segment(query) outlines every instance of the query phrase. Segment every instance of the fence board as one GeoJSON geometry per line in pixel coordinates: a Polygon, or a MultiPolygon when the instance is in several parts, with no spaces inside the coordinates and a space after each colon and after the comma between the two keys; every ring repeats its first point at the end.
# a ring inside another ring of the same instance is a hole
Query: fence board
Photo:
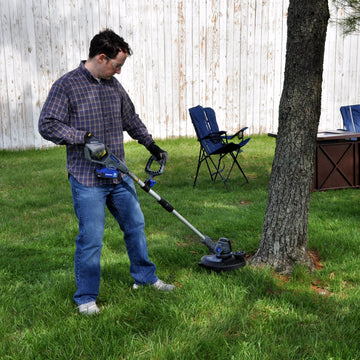
{"type": "Polygon", "coordinates": [[[4,5],[0,7],[0,39],[1,43],[0,52],[0,68],[2,72],[0,79],[0,93],[1,99],[0,103],[1,117],[1,130],[0,145],[3,149],[9,147],[9,140],[11,139],[10,126],[10,120],[9,97],[8,92],[11,86],[8,82],[7,72],[3,70],[5,70],[10,58],[11,44],[9,41],[9,36],[10,24],[9,19],[8,4],[4,4],[4,5]]]}

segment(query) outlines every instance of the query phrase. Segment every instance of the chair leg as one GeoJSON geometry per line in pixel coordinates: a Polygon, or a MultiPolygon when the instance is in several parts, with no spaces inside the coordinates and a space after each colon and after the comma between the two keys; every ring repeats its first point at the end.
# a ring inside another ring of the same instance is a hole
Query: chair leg
{"type": "Polygon", "coordinates": [[[211,158],[212,157],[206,157],[205,159],[208,171],[212,182],[215,182],[216,178],[216,173],[218,172],[213,173],[211,169],[211,167],[209,163],[208,158],[209,158],[215,168],[216,168],[215,164],[214,163],[211,158]],[[214,176],[215,173],[215,178],[214,176]]]}
{"type": "Polygon", "coordinates": [[[226,187],[227,191],[230,191],[228,187],[227,182],[228,177],[226,178],[224,178],[223,174],[222,176],[222,172],[225,168],[225,164],[224,166],[220,171],[220,168],[221,162],[224,156],[220,155],[217,167],[215,164],[215,163],[211,157],[210,156],[210,161],[211,159],[213,165],[216,170],[216,172],[212,175],[212,179],[214,183],[215,182],[217,177],[217,175],[219,175],[224,183],[225,187],[226,187]]]}
{"type": "MultiPolygon", "coordinates": [[[[245,179],[247,183],[249,182],[248,179],[245,174],[242,168],[237,160],[237,158],[238,154],[242,151],[241,150],[237,152],[236,156],[232,153],[230,153],[234,161],[230,170],[231,171],[233,166],[234,166],[235,162],[236,163],[241,172],[245,179]]],[[[228,175],[228,176],[230,175],[230,171],[228,175]]]]}
{"type": "Polygon", "coordinates": [[[195,178],[193,183],[193,187],[195,187],[195,186],[199,172],[201,164],[203,160],[202,159],[202,148],[200,148],[198,160],[198,164],[196,173],[195,178]]]}
{"type": "Polygon", "coordinates": [[[217,175],[221,175],[220,176],[224,181],[223,175],[222,177],[222,172],[223,172],[225,168],[225,163],[221,169],[220,170],[221,162],[224,157],[225,156],[221,155],[219,157],[217,167],[211,157],[213,165],[216,170],[213,174],[214,178],[214,182],[216,181],[217,175]]]}
{"type": "Polygon", "coordinates": [[[248,179],[239,163],[237,160],[237,157],[241,150],[237,151],[236,155],[232,152],[229,152],[233,160],[231,167],[227,173],[226,177],[223,176],[222,172],[225,168],[225,164],[222,169],[220,169],[221,163],[226,154],[220,156],[217,165],[211,156],[207,156],[203,148],[201,148],[199,153],[198,164],[194,181],[193,186],[195,187],[200,168],[203,161],[205,160],[209,173],[212,182],[215,182],[218,175],[220,176],[227,190],[230,191],[227,182],[229,178],[235,164],[236,164],[239,169],[247,182],[249,182],[248,179]],[[215,170],[213,173],[210,166],[212,164],[215,170]],[[210,159],[211,164],[209,162],[210,159]]]}
{"type": "Polygon", "coordinates": [[[217,167],[211,156],[206,154],[205,150],[203,148],[202,161],[204,161],[205,160],[210,177],[212,182],[215,182],[216,180],[217,175],[220,174],[223,169],[221,170],[219,170],[220,163],[221,159],[220,158],[219,163],[217,167]],[[216,171],[214,172],[212,171],[211,164],[216,171]],[[211,163],[210,165],[209,161],[210,159],[211,163]]]}

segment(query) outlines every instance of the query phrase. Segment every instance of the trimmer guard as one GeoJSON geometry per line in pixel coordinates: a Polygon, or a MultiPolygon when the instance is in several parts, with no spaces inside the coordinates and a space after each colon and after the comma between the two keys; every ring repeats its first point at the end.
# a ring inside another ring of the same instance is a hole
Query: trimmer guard
{"type": "Polygon", "coordinates": [[[219,272],[222,271],[229,271],[237,269],[246,265],[245,252],[239,251],[240,252],[232,253],[226,256],[212,255],[206,255],[201,258],[199,265],[207,269],[219,272]]]}

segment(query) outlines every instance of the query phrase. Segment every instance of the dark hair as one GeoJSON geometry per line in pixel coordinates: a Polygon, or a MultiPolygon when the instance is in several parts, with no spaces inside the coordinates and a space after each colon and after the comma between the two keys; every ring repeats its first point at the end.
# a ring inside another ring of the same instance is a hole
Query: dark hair
{"type": "Polygon", "coordinates": [[[107,30],[102,31],[93,37],[90,43],[89,54],[89,58],[92,58],[100,54],[104,54],[108,57],[112,59],[116,57],[120,50],[128,54],[128,55],[132,55],[132,51],[128,44],[124,40],[123,38],[118,35],[113,31],[109,29],[105,29],[107,30]]]}

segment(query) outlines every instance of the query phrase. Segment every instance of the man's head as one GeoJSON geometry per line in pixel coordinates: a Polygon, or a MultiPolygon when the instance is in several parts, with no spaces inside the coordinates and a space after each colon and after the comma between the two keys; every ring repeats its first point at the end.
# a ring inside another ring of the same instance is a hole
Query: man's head
{"type": "Polygon", "coordinates": [[[102,31],[93,37],[90,43],[89,54],[90,59],[97,55],[104,54],[111,59],[115,58],[120,50],[128,55],[132,55],[132,51],[128,44],[124,40],[124,39],[111,30],[107,29],[102,31]]]}
{"type": "Polygon", "coordinates": [[[111,30],[106,29],[93,37],[90,43],[89,54],[88,60],[85,65],[94,77],[109,80],[115,73],[120,74],[123,65],[128,56],[132,55],[132,51],[128,44],[124,40],[124,39],[111,30]]]}

